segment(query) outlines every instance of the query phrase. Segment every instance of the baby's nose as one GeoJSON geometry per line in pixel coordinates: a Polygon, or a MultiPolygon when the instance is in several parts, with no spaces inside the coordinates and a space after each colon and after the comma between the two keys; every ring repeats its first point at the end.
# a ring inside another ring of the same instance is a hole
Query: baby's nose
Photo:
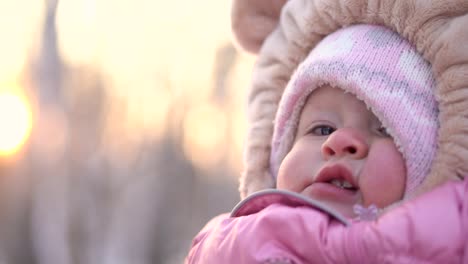
{"type": "Polygon", "coordinates": [[[327,160],[333,157],[342,157],[346,155],[350,156],[354,159],[361,159],[366,157],[369,151],[369,147],[365,140],[364,136],[359,130],[352,128],[341,128],[333,132],[323,144],[321,149],[323,157],[327,160]]]}

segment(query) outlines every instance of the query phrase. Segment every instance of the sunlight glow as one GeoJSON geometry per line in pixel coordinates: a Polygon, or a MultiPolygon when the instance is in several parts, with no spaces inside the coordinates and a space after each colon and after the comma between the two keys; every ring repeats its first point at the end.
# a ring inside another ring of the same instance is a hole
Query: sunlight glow
{"type": "Polygon", "coordinates": [[[224,87],[216,87],[227,97],[214,100],[216,78],[225,76],[215,76],[219,62],[224,60],[223,55],[217,51],[224,47],[231,41],[230,24],[230,2],[210,0],[200,2],[177,0],[173,1],[153,0],[120,1],[106,0],[60,0],[57,12],[57,22],[58,44],[62,60],[69,65],[90,67],[99,70],[106,79],[107,94],[116,102],[112,104],[104,135],[110,153],[115,154],[120,165],[131,162],[143,143],[148,140],[165,140],[164,135],[171,133],[180,134],[173,129],[179,129],[178,122],[179,116],[183,118],[183,150],[188,159],[197,167],[207,169],[219,166],[223,162],[229,162],[234,171],[240,171],[245,128],[245,113],[239,109],[244,107],[245,90],[238,87],[249,87],[251,69],[255,56],[238,58],[233,72],[229,73],[224,87]]]}
{"type": "Polygon", "coordinates": [[[184,121],[184,151],[186,155],[197,167],[205,169],[211,168],[221,160],[225,153],[227,144],[226,140],[227,121],[225,115],[222,110],[214,105],[206,103],[190,110],[187,115],[184,121]]]}
{"type": "Polygon", "coordinates": [[[25,98],[21,97],[20,95],[9,92],[0,92],[0,156],[10,155],[18,151],[27,139],[31,131],[32,123],[32,114],[28,103],[25,98]]]}
{"type": "Polygon", "coordinates": [[[91,64],[95,62],[98,56],[100,29],[98,24],[98,1],[88,0],[79,1],[73,0],[61,0],[58,5],[57,14],[57,28],[60,52],[63,58],[67,63],[82,64],[91,64]]]}
{"type": "Polygon", "coordinates": [[[32,47],[37,44],[39,26],[43,16],[44,1],[36,0],[17,0],[13,1],[0,1],[0,34],[2,37],[0,44],[0,82],[6,82],[12,78],[16,78],[22,71],[25,65],[28,56],[32,47]]]}

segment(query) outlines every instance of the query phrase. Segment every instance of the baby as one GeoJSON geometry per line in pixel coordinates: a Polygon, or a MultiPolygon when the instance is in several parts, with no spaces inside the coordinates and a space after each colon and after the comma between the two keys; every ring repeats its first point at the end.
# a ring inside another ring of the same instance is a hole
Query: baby
{"type": "Polygon", "coordinates": [[[466,175],[466,113],[466,51],[453,37],[463,35],[462,45],[468,40],[463,30],[467,20],[444,22],[443,17],[455,17],[462,13],[462,1],[441,4],[435,1],[403,1],[255,1],[239,1],[239,6],[233,18],[246,11],[245,19],[235,20],[234,28],[239,28],[238,38],[245,48],[255,52],[260,50],[249,96],[249,115],[251,123],[245,151],[245,170],[241,178],[240,191],[244,198],[231,213],[219,216],[210,221],[193,240],[185,263],[468,263],[468,177],[463,181],[452,180],[466,175]],[[388,28],[393,28],[416,43],[431,61],[431,66],[407,40],[388,28]],[[270,13],[278,15],[276,28],[268,33],[265,16],[270,13]],[[272,113],[276,113],[271,144],[270,135],[272,113]],[[262,28],[267,31],[264,42],[257,40],[262,28]],[[388,25],[384,26],[356,24],[364,21],[388,25]],[[439,129],[439,106],[434,97],[439,95],[441,128],[439,129]],[[438,87],[431,69],[438,72],[438,87]],[[446,183],[434,189],[436,181],[446,183]],[[279,92],[283,95],[276,109],[279,92]],[[253,20],[264,26],[252,26],[253,20]],[[255,10],[263,4],[267,9],[255,10]],[[258,14],[255,21],[249,14],[258,14]],[[250,5],[254,11],[244,9],[250,5]]]}
{"type": "Polygon", "coordinates": [[[338,31],[326,37],[301,64],[284,91],[276,118],[271,157],[271,173],[276,176],[277,188],[296,192],[320,201],[350,219],[367,211],[363,208],[371,208],[375,218],[376,208],[385,208],[406,197],[422,182],[429,171],[437,146],[437,104],[433,94],[435,84],[430,66],[406,40],[390,30],[380,26],[356,25],[338,31]]]}

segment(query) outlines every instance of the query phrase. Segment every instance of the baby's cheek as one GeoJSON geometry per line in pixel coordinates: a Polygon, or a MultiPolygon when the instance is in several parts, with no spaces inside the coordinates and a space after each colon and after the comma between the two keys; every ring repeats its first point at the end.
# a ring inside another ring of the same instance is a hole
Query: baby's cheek
{"type": "Polygon", "coordinates": [[[393,142],[389,139],[384,139],[379,141],[374,142],[369,152],[365,166],[361,175],[360,186],[361,192],[363,195],[363,200],[365,205],[374,204],[381,208],[385,207],[393,203],[402,199],[405,190],[406,178],[406,169],[404,160],[401,154],[397,149],[393,142]]]}
{"type": "Polygon", "coordinates": [[[301,192],[305,186],[305,185],[309,184],[315,174],[316,169],[315,168],[318,163],[319,163],[317,155],[314,151],[310,151],[316,148],[306,144],[296,144],[293,148],[286,156],[282,162],[279,169],[277,179],[277,189],[283,189],[295,192],[301,192]]]}
{"type": "Polygon", "coordinates": [[[290,152],[284,159],[281,164],[278,173],[276,181],[276,188],[281,189],[293,191],[298,191],[298,181],[297,176],[298,178],[298,172],[293,170],[299,164],[297,156],[290,152]]]}

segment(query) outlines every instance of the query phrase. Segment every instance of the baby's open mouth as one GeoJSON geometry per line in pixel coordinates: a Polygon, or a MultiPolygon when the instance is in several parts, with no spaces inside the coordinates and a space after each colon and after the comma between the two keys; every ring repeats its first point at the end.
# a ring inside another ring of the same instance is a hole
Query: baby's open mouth
{"type": "Polygon", "coordinates": [[[341,179],[334,179],[330,181],[327,182],[333,185],[338,187],[339,188],[353,191],[357,191],[358,189],[349,182],[345,180],[341,179]]]}
{"type": "Polygon", "coordinates": [[[351,172],[344,166],[337,164],[338,165],[329,166],[322,169],[319,173],[315,181],[315,182],[319,182],[326,183],[333,185],[341,189],[355,192],[359,189],[358,185],[355,181],[353,176],[351,172]]]}

